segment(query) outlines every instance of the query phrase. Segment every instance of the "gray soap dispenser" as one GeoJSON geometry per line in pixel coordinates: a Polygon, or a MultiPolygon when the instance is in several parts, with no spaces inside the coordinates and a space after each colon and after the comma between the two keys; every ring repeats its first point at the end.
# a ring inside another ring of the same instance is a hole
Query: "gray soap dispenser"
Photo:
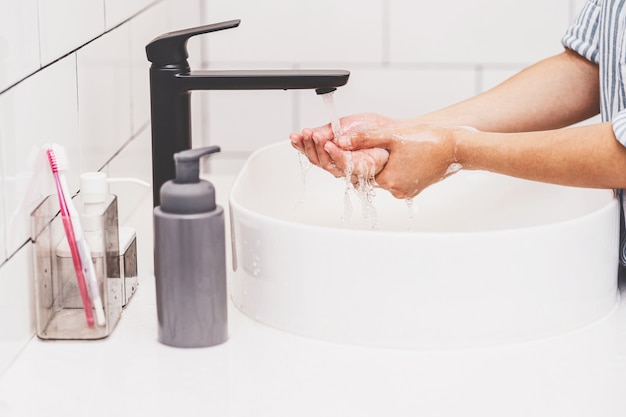
{"type": "Polygon", "coordinates": [[[206,347],[224,343],[228,339],[227,320],[227,302],[225,252],[225,229],[223,208],[215,203],[215,189],[211,182],[199,179],[199,162],[202,157],[220,151],[218,146],[187,150],[175,154],[176,178],[165,183],[160,190],[160,206],[154,209],[154,260],[158,321],[158,340],[165,345],[180,347],[206,347]]]}

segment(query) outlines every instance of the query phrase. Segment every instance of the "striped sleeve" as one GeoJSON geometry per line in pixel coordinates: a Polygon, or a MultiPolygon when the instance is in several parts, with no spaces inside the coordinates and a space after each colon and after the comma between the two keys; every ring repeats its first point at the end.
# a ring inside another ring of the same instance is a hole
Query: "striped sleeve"
{"type": "Polygon", "coordinates": [[[562,39],[562,43],[565,47],[574,51],[588,60],[597,64],[599,61],[599,37],[600,5],[601,0],[587,0],[573,25],[569,27],[562,39]]]}
{"type": "Polygon", "coordinates": [[[622,145],[626,146],[626,109],[619,112],[613,117],[612,122],[613,130],[615,135],[617,139],[622,145]]]}

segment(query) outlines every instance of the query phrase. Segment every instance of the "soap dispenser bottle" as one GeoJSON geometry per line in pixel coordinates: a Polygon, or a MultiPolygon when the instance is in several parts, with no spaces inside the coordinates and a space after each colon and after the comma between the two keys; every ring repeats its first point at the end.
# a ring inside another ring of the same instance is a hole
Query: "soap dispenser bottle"
{"type": "Polygon", "coordinates": [[[212,146],[206,148],[186,150],[175,154],[176,178],[165,183],[160,190],[160,205],[154,209],[154,254],[158,323],[158,340],[163,344],[176,347],[206,347],[224,343],[228,339],[227,320],[227,302],[224,210],[215,203],[215,189],[211,182],[199,179],[199,162],[202,157],[220,151],[220,147],[212,146]]]}

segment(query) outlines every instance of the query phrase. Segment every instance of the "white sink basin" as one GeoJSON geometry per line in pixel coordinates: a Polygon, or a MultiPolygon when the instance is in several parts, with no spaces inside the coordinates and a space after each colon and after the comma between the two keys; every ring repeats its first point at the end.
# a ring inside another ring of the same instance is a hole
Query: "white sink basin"
{"type": "Polygon", "coordinates": [[[556,335],[594,322],[612,312],[618,303],[617,285],[619,205],[612,191],[565,187],[534,182],[478,171],[463,171],[429,188],[414,199],[415,213],[412,220],[406,202],[394,198],[384,190],[378,190],[374,203],[378,216],[378,227],[374,230],[359,226],[360,208],[356,199],[352,223],[344,226],[344,182],[313,166],[307,171],[305,184],[297,153],[286,141],[256,151],[249,159],[233,186],[230,199],[234,271],[229,282],[233,303],[249,317],[279,329],[327,341],[385,347],[426,348],[481,346],[520,342],[556,335]]]}

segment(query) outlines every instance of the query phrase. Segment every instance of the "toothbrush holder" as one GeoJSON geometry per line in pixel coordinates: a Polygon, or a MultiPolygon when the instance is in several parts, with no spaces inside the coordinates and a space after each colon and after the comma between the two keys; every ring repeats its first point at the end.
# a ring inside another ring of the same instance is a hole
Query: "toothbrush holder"
{"type": "Polygon", "coordinates": [[[63,340],[78,340],[101,339],[110,335],[119,321],[125,301],[124,280],[121,274],[117,199],[115,195],[109,193],[99,210],[86,210],[79,198],[74,198],[74,203],[80,215],[84,231],[84,237],[88,243],[94,265],[106,320],[104,325],[95,324],[90,328],[86,320],[71,256],[64,232],[56,195],[49,196],[31,213],[31,229],[33,245],[33,265],[36,323],[36,334],[40,339],[63,340]]]}

